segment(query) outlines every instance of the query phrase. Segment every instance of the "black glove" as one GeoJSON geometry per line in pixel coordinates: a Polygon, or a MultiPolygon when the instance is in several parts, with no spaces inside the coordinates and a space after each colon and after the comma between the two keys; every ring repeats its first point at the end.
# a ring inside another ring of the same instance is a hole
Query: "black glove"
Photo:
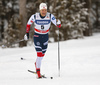
{"type": "Polygon", "coordinates": [[[27,37],[29,40],[29,33],[27,33],[27,37]]]}

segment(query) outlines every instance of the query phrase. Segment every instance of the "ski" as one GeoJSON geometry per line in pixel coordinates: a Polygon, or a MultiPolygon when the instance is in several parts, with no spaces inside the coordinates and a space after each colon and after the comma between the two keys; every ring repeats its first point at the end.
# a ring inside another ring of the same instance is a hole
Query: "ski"
{"type": "MultiPolygon", "coordinates": [[[[38,74],[34,71],[29,70],[27,71],[34,74],[38,74]]],[[[44,77],[46,76],[41,74],[42,78],[46,78],[48,77],[44,77]]]]}
{"type": "Polygon", "coordinates": [[[27,71],[35,74],[38,74],[34,71],[29,70],[27,71]]]}
{"type": "MultiPolygon", "coordinates": [[[[46,78],[47,79],[48,78],[53,79],[53,77],[46,77],[46,76],[41,74],[42,78],[46,78]]],[[[34,71],[29,70],[27,71],[34,74],[38,74],[34,71]]]]}

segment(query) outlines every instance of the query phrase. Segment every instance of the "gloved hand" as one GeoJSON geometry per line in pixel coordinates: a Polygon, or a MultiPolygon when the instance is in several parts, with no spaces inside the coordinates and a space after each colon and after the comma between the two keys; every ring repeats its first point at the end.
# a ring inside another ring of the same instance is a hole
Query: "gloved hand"
{"type": "Polygon", "coordinates": [[[61,22],[58,18],[57,20],[57,27],[60,28],[61,26],[61,22]]]}
{"type": "Polygon", "coordinates": [[[26,33],[24,36],[24,40],[26,40],[26,42],[29,38],[29,33],[26,33]]]}

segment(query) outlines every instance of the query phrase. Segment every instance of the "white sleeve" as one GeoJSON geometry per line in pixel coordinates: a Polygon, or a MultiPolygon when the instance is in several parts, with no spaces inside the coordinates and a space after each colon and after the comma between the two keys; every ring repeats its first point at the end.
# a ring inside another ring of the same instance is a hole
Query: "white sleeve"
{"type": "Polygon", "coordinates": [[[35,14],[31,16],[27,23],[27,24],[31,25],[35,20],[34,18],[35,14]]]}
{"type": "Polygon", "coordinates": [[[51,21],[56,27],[57,23],[56,20],[53,14],[51,14],[51,21]]]}

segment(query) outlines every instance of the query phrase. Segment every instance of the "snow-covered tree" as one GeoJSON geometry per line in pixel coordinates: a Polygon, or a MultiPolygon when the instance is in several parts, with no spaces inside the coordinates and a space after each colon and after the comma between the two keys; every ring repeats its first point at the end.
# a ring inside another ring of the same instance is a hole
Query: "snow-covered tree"
{"type": "Polygon", "coordinates": [[[92,17],[91,15],[91,20],[93,27],[94,31],[98,32],[99,31],[100,33],[100,0],[92,0],[91,5],[92,3],[91,8],[91,13],[92,17]]]}
{"type": "MultiPolygon", "coordinates": [[[[86,29],[88,29],[88,25],[85,21],[86,17],[88,14],[88,9],[84,8],[84,4],[86,3],[81,3],[80,0],[57,0],[56,3],[55,9],[52,7],[54,6],[50,6],[50,11],[52,12],[53,9],[54,11],[53,11],[55,16],[61,20],[62,24],[62,29],[61,27],[60,32],[61,40],[65,40],[70,38],[74,38],[83,37],[83,31],[86,29]]],[[[51,4],[53,5],[55,4],[51,4]]],[[[56,29],[55,31],[57,31],[56,29]]]]}
{"type": "MultiPolygon", "coordinates": [[[[2,32],[5,31],[4,33],[8,31],[6,30],[10,30],[11,32],[11,29],[15,31],[16,29],[18,32],[18,29],[20,33],[21,34],[21,30],[23,30],[23,34],[21,35],[20,36],[20,40],[21,39],[22,39],[25,33],[26,24],[25,24],[28,20],[31,15],[37,12],[39,12],[39,5],[41,2],[45,2],[47,4],[48,8],[48,12],[49,12],[55,15],[55,17],[61,20],[62,26],[60,29],[60,40],[67,40],[67,39],[83,37],[83,32],[87,30],[88,30],[88,22],[86,22],[88,18],[87,16],[91,16],[87,14],[89,13],[87,12],[91,12],[87,9],[89,8],[84,6],[84,5],[87,5],[87,0],[5,0],[0,0],[0,35],[1,35],[0,37],[3,37],[4,37],[5,40],[5,36],[2,32]],[[22,16],[25,12],[27,15],[27,17],[23,16],[25,17],[25,21],[24,18],[22,21],[22,16]],[[18,5],[22,3],[23,4],[22,1],[26,2],[25,4],[24,2],[24,8],[23,5],[22,5],[18,5]],[[26,13],[23,9],[25,8],[27,10],[26,13]],[[23,28],[22,26],[23,24],[23,28]],[[22,2],[19,2],[20,1],[22,2]],[[85,3],[86,1],[86,4],[85,3]],[[25,5],[26,4],[26,7],[25,5]],[[15,19],[16,18],[18,19],[15,19]]],[[[53,41],[57,41],[57,37],[58,31],[57,27],[56,27],[53,25],[51,25],[49,35],[55,40],[53,41]]],[[[34,25],[32,25],[31,28],[32,30],[34,27],[34,25]]],[[[19,40],[19,39],[15,38],[15,39],[19,40]]],[[[21,44],[20,42],[20,46],[22,46],[21,44]]],[[[1,39],[1,40],[4,39],[2,38],[1,39]]],[[[15,35],[18,36],[19,36],[19,35],[15,35]]],[[[95,0],[97,1],[99,0],[95,0]]],[[[92,11],[94,12],[96,11],[92,11]]],[[[95,14],[97,13],[93,13],[95,14]]],[[[89,1],[91,0],[88,0],[89,1]]]]}
{"type": "Polygon", "coordinates": [[[17,29],[13,29],[13,25],[14,23],[15,27],[19,25],[20,27],[20,21],[19,23],[18,18],[16,18],[12,17],[9,21],[8,25],[4,32],[2,33],[4,34],[3,45],[7,46],[8,47],[13,47],[13,43],[19,40],[20,34],[19,36],[20,31],[17,29]]]}
{"type": "MultiPolygon", "coordinates": [[[[12,38],[9,37],[14,37],[12,36],[10,36],[11,31],[10,33],[10,31],[14,30],[12,31],[17,31],[16,28],[16,27],[15,23],[13,19],[17,17],[13,15],[17,14],[18,10],[17,11],[15,7],[14,7],[17,1],[13,0],[15,1],[11,0],[0,0],[0,30],[1,40],[3,44],[5,44],[12,42],[12,39],[10,42],[8,41],[12,38]],[[7,38],[11,38],[9,39],[7,38]],[[6,42],[7,40],[8,42],[6,42]]],[[[14,35],[18,36],[15,34],[17,33],[13,34],[14,35]]]]}

